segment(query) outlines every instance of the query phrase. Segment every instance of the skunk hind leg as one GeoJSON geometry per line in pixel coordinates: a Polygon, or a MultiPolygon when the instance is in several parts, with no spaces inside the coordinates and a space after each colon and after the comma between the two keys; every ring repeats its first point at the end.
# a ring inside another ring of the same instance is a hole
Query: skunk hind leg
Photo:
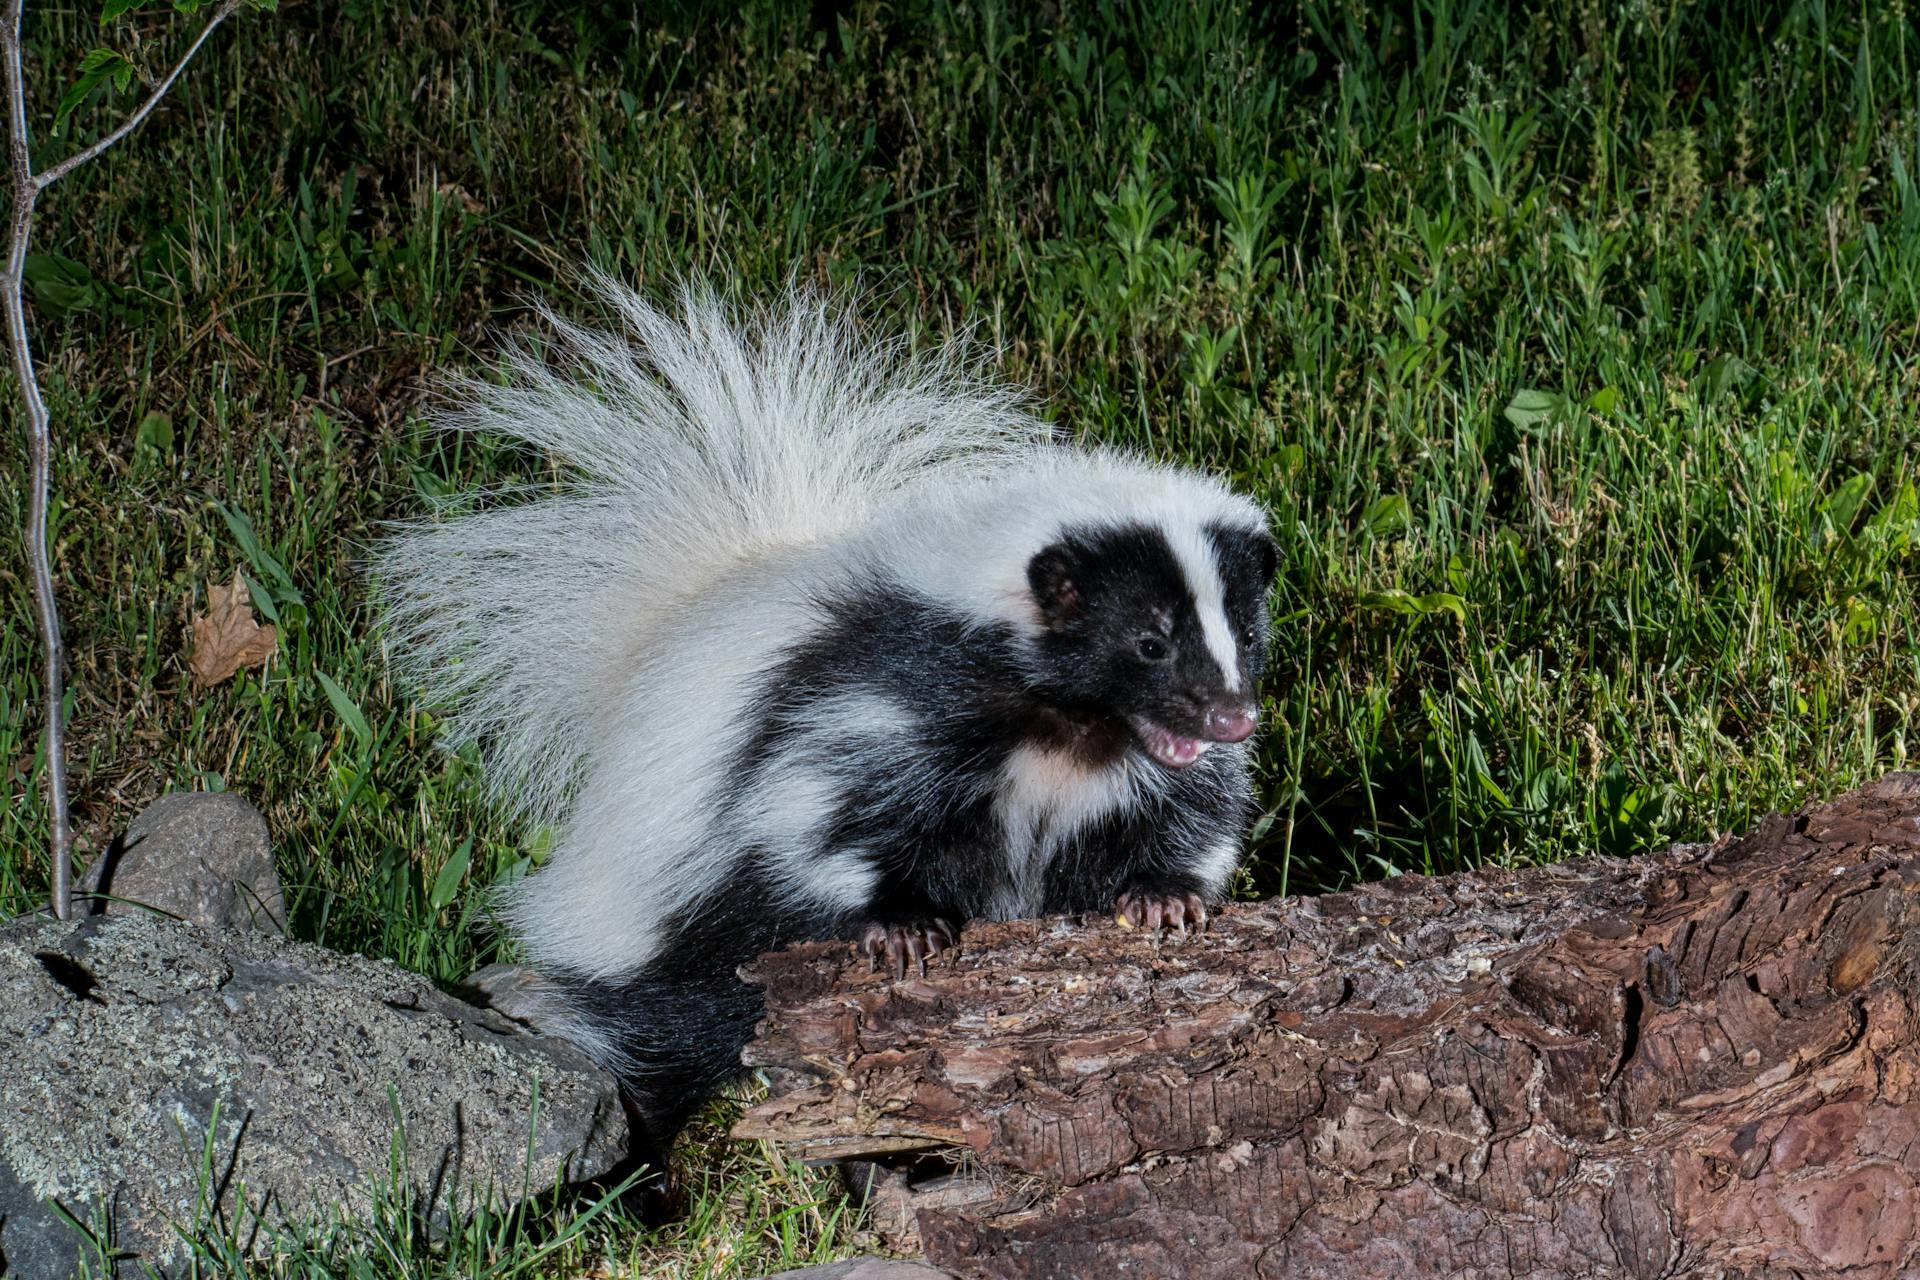
{"type": "Polygon", "coordinates": [[[756,903],[746,884],[736,884],[684,921],[674,937],[643,968],[614,979],[595,978],[560,970],[546,973],[571,1036],[617,1076],[630,1133],[628,1158],[601,1185],[640,1175],[626,1201],[654,1221],[667,1211],[667,1167],[675,1139],[708,1099],[746,1074],[740,1058],[764,1010],[760,991],[737,977],[740,966],[798,936],[817,936],[825,921],[800,921],[756,903]]]}
{"type": "Polygon", "coordinates": [[[763,1009],[760,995],[730,971],[696,976],[666,974],[657,962],[627,979],[608,981],[561,973],[547,975],[565,1002],[574,1035],[615,1074],[629,1129],[628,1156],[597,1182],[603,1188],[639,1175],[623,1200],[647,1222],[668,1217],[667,1170],[675,1139],[708,1099],[742,1075],[741,1054],[763,1009]]]}

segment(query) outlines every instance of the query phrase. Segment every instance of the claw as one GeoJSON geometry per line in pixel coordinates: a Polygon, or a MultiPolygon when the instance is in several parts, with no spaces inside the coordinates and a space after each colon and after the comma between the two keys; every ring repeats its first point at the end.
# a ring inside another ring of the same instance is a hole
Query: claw
{"type": "Polygon", "coordinates": [[[1205,903],[1197,893],[1149,893],[1130,891],[1121,895],[1115,905],[1115,919],[1124,928],[1144,927],[1153,937],[1157,945],[1164,931],[1176,929],[1183,938],[1189,936],[1189,925],[1196,932],[1204,931],[1209,919],[1205,903]]]}
{"type": "Polygon", "coordinates": [[[926,976],[926,959],[956,946],[958,932],[950,922],[940,917],[921,924],[907,925],[870,925],[862,936],[860,945],[869,957],[869,973],[877,972],[883,955],[896,980],[905,980],[909,959],[920,977],[926,976]]]}

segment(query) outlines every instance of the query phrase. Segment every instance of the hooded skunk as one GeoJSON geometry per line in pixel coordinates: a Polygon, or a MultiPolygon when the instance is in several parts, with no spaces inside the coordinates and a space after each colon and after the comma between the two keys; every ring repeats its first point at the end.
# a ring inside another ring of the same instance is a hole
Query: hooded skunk
{"type": "Polygon", "coordinates": [[[504,914],[551,990],[554,1028],[582,1043],[622,1078],[638,1159],[657,1169],[690,1112],[737,1073],[761,1003],[735,970],[760,953],[800,939],[851,938],[900,972],[947,946],[967,919],[1110,910],[1153,930],[1202,922],[1237,866],[1251,806],[1249,758],[1277,556],[1261,510],[1212,479],[1118,453],[1058,445],[1017,400],[944,354],[916,357],[863,337],[833,305],[797,292],[760,316],[740,318],[705,288],[683,289],[673,313],[602,280],[623,332],[598,332],[550,317],[557,361],[515,351],[505,385],[468,381],[445,424],[518,440],[565,460],[566,479],[528,500],[399,528],[374,560],[392,661],[403,680],[449,710],[449,737],[482,744],[493,794],[522,818],[558,829],[548,864],[510,889],[504,914]]]}

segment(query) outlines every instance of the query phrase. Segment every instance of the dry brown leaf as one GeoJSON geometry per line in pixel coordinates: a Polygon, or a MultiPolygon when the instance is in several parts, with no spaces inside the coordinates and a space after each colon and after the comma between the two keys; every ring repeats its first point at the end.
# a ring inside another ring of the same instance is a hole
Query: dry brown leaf
{"type": "Polygon", "coordinates": [[[237,568],[230,586],[210,586],[207,612],[191,618],[192,648],[188,665],[195,684],[205,688],[228,679],[239,669],[264,664],[276,647],[277,635],[275,627],[258,623],[252,611],[247,588],[237,568]]]}

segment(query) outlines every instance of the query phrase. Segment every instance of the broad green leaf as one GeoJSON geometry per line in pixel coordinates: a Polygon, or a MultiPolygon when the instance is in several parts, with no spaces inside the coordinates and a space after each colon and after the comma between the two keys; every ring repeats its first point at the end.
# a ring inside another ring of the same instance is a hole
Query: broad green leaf
{"type": "Polygon", "coordinates": [[[109,23],[123,15],[137,9],[144,7],[152,0],[105,0],[101,16],[102,25],[109,23]]]}
{"type": "Polygon", "coordinates": [[[1398,588],[1360,593],[1355,604],[1360,608],[1381,610],[1405,614],[1418,613],[1414,595],[1398,588]]]}
{"type": "Polygon", "coordinates": [[[1776,503],[1784,505],[1792,504],[1806,488],[1809,482],[1805,472],[1799,467],[1797,459],[1790,450],[1778,450],[1770,455],[1768,463],[1770,487],[1776,503]]]}
{"type": "Polygon", "coordinates": [[[498,889],[524,878],[532,869],[533,863],[531,858],[523,856],[502,869],[492,882],[491,889],[498,889]]]}
{"type": "Polygon", "coordinates": [[[1902,484],[1893,501],[1875,519],[1875,523],[1904,524],[1920,518],[1920,497],[1913,480],[1909,479],[1902,484]]]}
{"type": "Polygon", "coordinates": [[[430,905],[436,911],[442,910],[452,902],[467,872],[471,858],[472,840],[470,835],[449,859],[437,875],[430,894],[430,905]]]}
{"type": "Polygon", "coordinates": [[[170,415],[160,410],[150,410],[142,416],[135,432],[133,458],[136,471],[142,471],[164,465],[173,456],[175,437],[170,415]]]}
{"type": "Polygon", "coordinates": [[[284,593],[285,598],[294,601],[304,601],[284,566],[263,547],[247,517],[216,499],[212,503],[222,516],[249,562],[263,578],[271,579],[284,593]]]}
{"type": "Polygon", "coordinates": [[[1890,553],[1899,555],[1920,538],[1920,498],[1913,481],[1909,479],[1903,483],[1893,499],[1869,520],[1866,531],[1880,540],[1890,553]]]}
{"type": "Polygon", "coordinates": [[[162,454],[171,454],[175,439],[170,415],[160,410],[150,410],[142,418],[136,430],[135,449],[146,449],[162,454]]]}
{"type": "Polygon", "coordinates": [[[1431,614],[1445,611],[1452,614],[1463,624],[1466,620],[1465,599],[1457,594],[1446,592],[1432,592],[1418,597],[1420,612],[1424,614],[1431,614]]]}
{"type": "Polygon", "coordinates": [[[1459,595],[1447,592],[1435,592],[1417,596],[1399,588],[1361,593],[1355,602],[1359,608],[1376,609],[1408,615],[1428,615],[1441,612],[1448,612],[1465,622],[1465,600],[1459,595]]]}
{"type": "Polygon", "coordinates": [[[255,610],[269,621],[277,626],[282,624],[279,608],[271,593],[249,573],[241,575],[248,588],[249,596],[255,610]]]}
{"type": "Polygon", "coordinates": [[[1361,526],[1375,537],[1383,538],[1406,531],[1412,524],[1412,513],[1410,503],[1403,495],[1389,494],[1375,499],[1364,508],[1361,515],[1361,526]]]}
{"type": "Polygon", "coordinates": [[[1503,414],[1514,426],[1523,429],[1533,426],[1552,417],[1563,409],[1566,399],[1558,393],[1541,390],[1523,390],[1516,392],[1503,414]]]}
{"type": "Polygon", "coordinates": [[[315,674],[334,710],[363,747],[370,745],[373,739],[373,733],[362,711],[342,687],[323,671],[316,671],[315,674]]]}
{"type": "Polygon", "coordinates": [[[1723,397],[1730,389],[1744,385],[1753,377],[1754,369],[1737,356],[1728,354],[1717,357],[1706,366],[1698,383],[1704,402],[1710,403],[1723,397]]]}
{"type": "Polygon", "coordinates": [[[78,78],[62,97],[56,107],[53,131],[57,134],[71,115],[97,87],[110,78],[123,90],[131,81],[135,68],[124,56],[113,49],[95,48],[83,57],[78,78]]]}
{"type": "Polygon", "coordinates": [[[58,254],[26,254],[22,271],[23,278],[32,291],[35,306],[54,319],[73,313],[84,313],[98,310],[104,294],[86,265],[58,254]]]}
{"type": "Polygon", "coordinates": [[[1857,472],[1844,482],[1825,500],[1824,509],[1836,533],[1844,535],[1849,531],[1859,510],[1873,485],[1873,476],[1866,472],[1857,472]]]}
{"type": "Polygon", "coordinates": [[[532,866],[539,867],[545,864],[550,858],[552,849],[556,841],[556,832],[553,827],[543,825],[532,831],[527,838],[525,846],[532,866]]]}

